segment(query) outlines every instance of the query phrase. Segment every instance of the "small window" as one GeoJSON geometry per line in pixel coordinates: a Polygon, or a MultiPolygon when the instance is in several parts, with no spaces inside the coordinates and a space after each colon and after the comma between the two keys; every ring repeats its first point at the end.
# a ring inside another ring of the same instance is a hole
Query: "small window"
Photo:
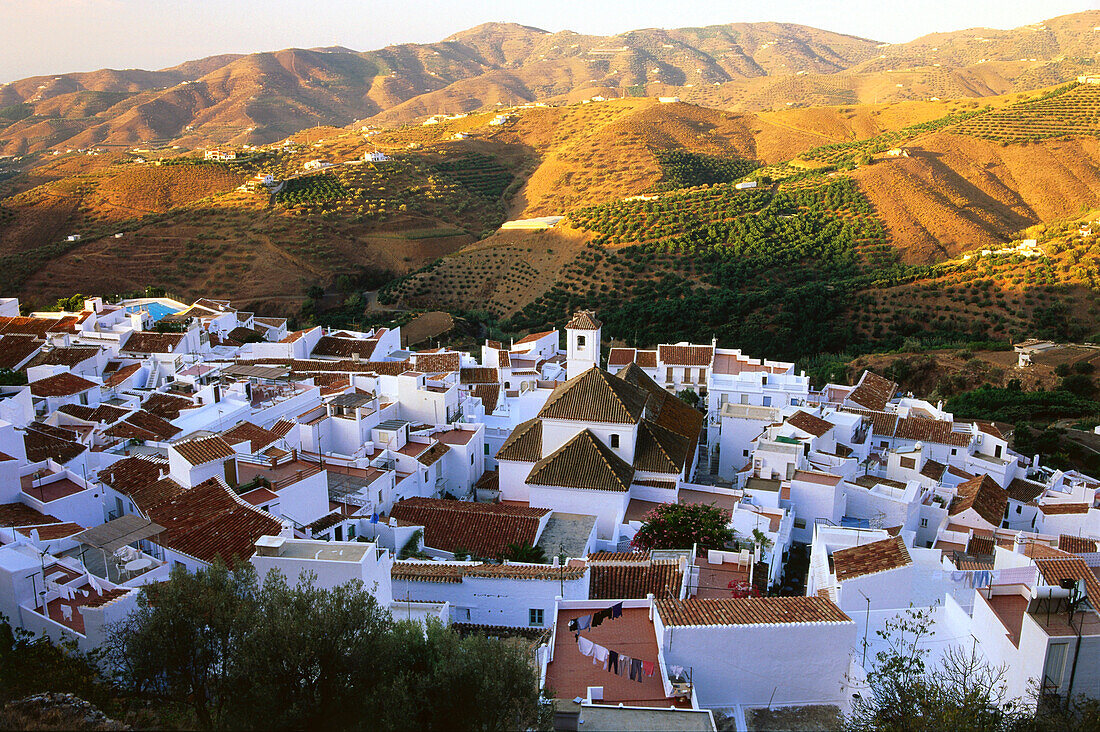
{"type": "Polygon", "coordinates": [[[470,459],[470,464],[473,465],[474,465],[474,456],[471,452],[470,459]]]}
{"type": "Polygon", "coordinates": [[[888,446],[888,441],[881,441],[879,446],[881,447],[879,448],[886,449],[888,446]]]}
{"type": "Polygon", "coordinates": [[[921,518],[920,521],[920,525],[922,528],[926,528],[928,526],[928,522],[927,518],[921,518]]]}
{"type": "Polygon", "coordinates": [[[529,626],[543,626],[544,622],[544,610],[540,608],[529,609],[529,626]]]}
{"type": "Polygon", "coordinates": [[[805,529],[807,525],[806,519],[802,518],[794,518],[794,528],[799,529],[805,529]]]}
{"type": "Polygon", "coordinates": [[[619,448],[619,435],[613,433],[610,437],[610,446],[613,448],[619,448]]]}
{"type": "Polygon", "coordinates": [[[951,455],[953,456],[957,455],[957,450],[956,448],[952,448],[951,451],[951,455]]]}
{"type": "MultiPolygon", "coordinates": [[[[578,348],[584,348],[586,344],[586,338],[582,335],[577,335],[577,344],[578,348]]],[[[541,621],[539,624],[541,625],[541,621]]]]}
{"type": "Polygon", "coordinates": [[[749,455],[749,450],[745,449],[744,451],[743,449],[743,457],[748,457],[749,455]]]}
{"type": "Polygon", "coordinates": [[[483,447],[484,455],[488,456],[489,454],[490,456],[490,447],[486,442],[483,447]]]}
{"type": "Polygon", "coordinates": [[[1017,514],[1021,514],[1022,512],[1022,506],[1018,505],[1016,507],[1016,512],[1017,514]]]}
{"type": "Polygon", "coordinates": [[[902,457],[900,460],[900,467],[904,469],[912,470],[916,470],[916,462],[914,458],[906,457],[902,457]]]}
{"type": "Polygon", "coordinates": [[[506,389],[510,389],[511,388],[510,381],[506,381],[505,383],[505,387],[506,389]]]}

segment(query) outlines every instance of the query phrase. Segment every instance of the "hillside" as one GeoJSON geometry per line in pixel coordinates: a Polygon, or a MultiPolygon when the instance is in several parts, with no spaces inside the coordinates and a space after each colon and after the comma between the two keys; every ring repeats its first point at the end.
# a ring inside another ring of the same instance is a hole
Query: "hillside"
{"type": "Polygon", "coordinates": [[[1061,83],[1089,70],[1096,51],[1100,11],[1089,11],[1007,31],[979,29],[937,35],[893,45],[788,23],[742,23],[696,28],[638,30],[607,37],[546,31],[514,24],[488,23],[431,44],[401,44],[363,53],[344,49],[294,49],[245,55],[228,54],[192,61],[161,71],[110,70],[24,79],[0,86],[0,154],[19,155],[53,149],[177,144],[189,148],[214,144],[260,144],[280,140],[297,131],[319,125],[344,126],[360,119],[390,125],[437,113],[460,113],[537,101],[564,102],[595,95],[674,95],[707,107],[744,111],[996,95],[1061,83]]]}

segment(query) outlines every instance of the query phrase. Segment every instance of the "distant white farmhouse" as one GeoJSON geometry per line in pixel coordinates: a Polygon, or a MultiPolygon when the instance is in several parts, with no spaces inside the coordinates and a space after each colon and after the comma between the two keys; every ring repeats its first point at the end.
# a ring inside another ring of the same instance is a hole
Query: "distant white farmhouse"
{"type": "Polygon", "coordinates": [[[744,181],[742,182],[738,183],[734,186],[738,190],[743,190],[756,188],[758,184],[757,181],[744,181]]]}
{"type": "Polygon", "coordinates": [[[391,161],[390,157],[379,151],[370,151],[364,153],[362,159],[366,162],[378,162],[391,161]]]}
{"type": "Polygon", "coordinates": [[[564,217],[562,216],[547,216],[535,218],[515,220],[506,222],[501,226],[501,230],[544,230],[552,228],[558,224],[564,217]]]}
{"type": "Polygon", "coordinates": [[[235,160],[237,156],[235,151],[218,149],[216,148],[205,151],[204,160],[214,160],[218,161],[235,160]]]}

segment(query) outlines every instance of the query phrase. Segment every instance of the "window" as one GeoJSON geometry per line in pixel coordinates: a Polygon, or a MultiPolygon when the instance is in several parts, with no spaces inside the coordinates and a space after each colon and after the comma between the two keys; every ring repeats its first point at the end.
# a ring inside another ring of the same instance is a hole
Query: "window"
{"type": "Polygon", "coordinates": [[[610,435],[610,446],[613,448],[619,448],[619,435],[614,433],[610,435]]]}
{"type": "Polygon", "coordinates": [[[506,381],[505,383],[505,387],[506,389],[510,389],[511,388],[510,381],[506,381]]]}
{"type": "Polygon", "coordinates": [[[544,610],[540,608],[529,609],[529,626],[543,626],[544,622],[544,610]]]}
{"type": "Polygon", "coordinates": [[[486,442],[483,447],[484,455],[488,456],[489,454],[490,456],[490,447],[486,442]]]}
{"type": "Polygon", "coordinates": [[[951,451],[951,455],[953,456],[957,455],[957,450],[956,448],[952,448],[951,451]]]}
{"type": "Polygon", "coordinates": [[[802,518],[794,518],[794,528],[799,529],[805,529],[807,525],[806,519],[802,518]]]}
{"type": "Polygon", "coordinates": [[[79,396],[79,401],[81,405],[88,405],[88,392],[82,392],[79,396]]]}
{"type": "Polygon", "coordinates": [[[474,465],[474,456],[471,452],[470,459],[470,464],[473,465],[474,465]]]}
{"type": "Polygon", "coordinates": [[[927,518],[921,518],[920,521],[920,525],[922,528],[926,528],[928,526],[928,522],[927,518]]]}
{"type": "MultiPolygon", "coordinates": [[[[584,348],[586,344],[585,336],[581,335],[577,335],[577,348],[584,348]]],[[[539,624],[541,625],[541,621],[539,624]]]]}
{"type": "Polygon", "coordinates": [[[1018,505],[1016,507],[1016,512],[1017,514],[1021,514],[1022,512],[1022,506],[1018,505]]]}
{"type": "Polygon", "coordinates": [[[1042,686],[1049,689],[1052,685],[1055,689],[1061,686],[1064,671],[1066,652],[1068,645],[1067,643],[1052,643],[1049,648],[1046,661],[1042,686]]]}
{"type": "Polygon", "coordinates": [[[915,470],[916,466],[916,462],[914,458],[906,457],[902,457],[900,460],[900,466],[904,469],[915,470]]]}
{"type": "Polygon", "coordinates": [[[347,539],[350,541],[354,540],[356,536],[356,533],[354,524],[349,524],[347,527],[347,539]]]}
{"type": "Polygon", "coordinates": [[[879,446],[881,447],[879,448],[886,449],[888,446],[888,441],[881,441],[879,446]]]}
{"type": "Polygon", "coordinates": [[[763,396],[762,405],[766,407],[770,407],[772,404],[772,397],[770,396],[763,396]]]}
{"type": "Polygon", "coordinates": [[[743,457],[748,457],[749,455],[749,450],[745,449],[744,451],[743,449],[743,457]]]}

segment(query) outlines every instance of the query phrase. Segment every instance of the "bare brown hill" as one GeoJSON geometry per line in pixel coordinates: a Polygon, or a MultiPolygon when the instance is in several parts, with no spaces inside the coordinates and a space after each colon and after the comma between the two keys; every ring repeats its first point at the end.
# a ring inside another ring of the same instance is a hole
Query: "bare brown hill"
{"type": "Polygon", "coordinates": [[[867,39],[786,23],[744,23],[696,28],[638,30],[607,37],[544,31],[514,24],[490,23],[456,34],[439,43],[397,45],[363,53],[341,48],[295,49],[246,55],[229,54],[200,59],[159,71],[110,70],[25,79],[0,86],[0,154],[19,154],[66,147],[119,146],[156,142],[194,146],[273,142],[304,128],[319,125],[342,125],[368,118],[379,124],[406,122],[427,114],[464,112],[526,102],[571,99],[588,91],[676,95],[702,105],[745,111],[999,94],[1058,83],[1090,69],[1096,50],[1100,11],[1090,11],[1008,31],[972,30],[926,37],[907,44],[880,44],[867,39]]]}
{"type": "Polygon", "coordinates": [[[854,174],[891,234],[892,241],[908,262],[931,263],[973,249],[996,248],[1026,227],[1077,213],[1083,206],[1092,207],[1100,195],[1100,141],[1093,137],[1077,137],[1066,140],[1047,140],[1025,145],[1003,145],[947,131],[926,136],[907,148],[909,157],[881,157],[875,164],[862,167],[854,174]]]}

